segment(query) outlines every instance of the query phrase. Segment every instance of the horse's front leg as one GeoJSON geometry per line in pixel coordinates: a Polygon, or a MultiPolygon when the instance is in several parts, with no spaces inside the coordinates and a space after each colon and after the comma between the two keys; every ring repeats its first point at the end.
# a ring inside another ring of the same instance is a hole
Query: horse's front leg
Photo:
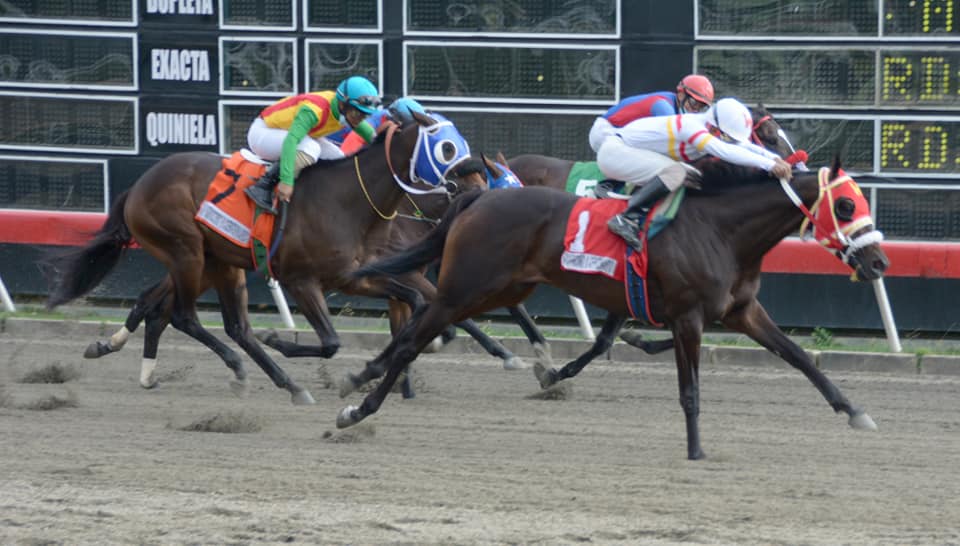
{"type": "Polygon", "coordinates": [[[861,409],[854,407],[842,393],[814,364],[804,350],[786,336],[775,324],[758,301],[754,297],[745,305],[728,314],[723,320],[724,325],[733,330],[743,333],[799,370],[810,380],[836,412],[847,413],[849,425],[855,429],[876,430],[876,425],[870,416],[861,409]]]}
{"type": "Polygon", "coordinates": [[[688,459],[697,460],[706,457],[701,446],[698,422],[699,410],[699,362],[702,334],[702,317],[697,313],[690,313],[673,322],[672,328],[675,344],[675,357],[678,375],[679,393],[679,400],[685,416],[687,437],[688,459]]]}
{"type": "Polygon", "coordinates": [[[321,342],[319,347],[302,346],[316,351],[314,355],[324,358],[331,358],[337,353],[341,345],[338,334],[334,328],[321,286],[318,282],[312,279],[299,279],[289,283],[281,282],[287,290],[318,336],[321,342]]]}
{"type": "Polygon", "coordinates": [[[600,332],[591,348],[575,360],[567,364],[561,369],[552,368],[548,369],[538,360],[534,366],[534,372],[542,388],[546,388],[562,380],[576,376],[583,368],[597,357],[605,353],[611,348],[618,333],[626,321],[625,317],[611,313],[607,316],[600,332]]]}

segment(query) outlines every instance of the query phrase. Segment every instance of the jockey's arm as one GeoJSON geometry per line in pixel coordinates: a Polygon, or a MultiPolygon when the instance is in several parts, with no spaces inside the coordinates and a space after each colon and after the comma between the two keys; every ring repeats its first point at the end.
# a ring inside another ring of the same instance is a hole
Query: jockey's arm
{"type": "MultiPolygon", "coordinates": [[[[373,141],[376,133],[375,125],[379,125],[379,123],[373,124],[371,119],[375,116],[370,116],[359,124],[344,139],[340,149],[345,155],[353,155],[365,146],[373,141]],[[369,127],[369,135],[366,134],[367,130],[369,127]]],[[[378,119],[382,120],[382,116],[378,119]]]]}
{"type": "Polygon", "coordinates": [[[781,157],[779,155],[761,146],[755,144],[751,142],[742,142],[738,145],[753,152],[754,153],[762,155],[771,159],[776,159],[781,157]]]}
{"type": "Polygon", "coordinates": [[[294,171],[298,145],[320,121],[313,109],[302,105],[298,110],[287,132],[282,145],[280,161],[280,182],[290,186],[294,185],[294,171]]]}
{"type": "Polygon", "coordinates": [[[704,138],[710,138],[704,145],[703,151],[724,160],[738,165],[757,168],[768,172],[773,168],[776,163],[774,159],[763,154],[755,153],[751,150],[741,145],[727,143],[720,139],[711,135],[704,135],[704,138]]]}

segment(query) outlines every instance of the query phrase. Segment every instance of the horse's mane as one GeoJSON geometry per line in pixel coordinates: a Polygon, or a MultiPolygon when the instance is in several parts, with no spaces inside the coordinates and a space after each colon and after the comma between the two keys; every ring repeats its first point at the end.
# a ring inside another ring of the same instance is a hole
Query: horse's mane
{"type": "MultiPolygon", "coordinates": [[[[342,158],[328,159],[318,159],[316,163],[305,168],[304,171],[315,168],[325,168],[349,161],[353,161],[353,154],[342,158]]],[[[359,150],[355,155],[362,154],[372,149],[376,145],[383,143],[386,139],[387,131],[381,131],[376,137],[373,142],[359,150]]]]}
{"type": "Polygon", "coordinates": [[[695,162],[694,166],[703,174],[696,181],[702,186],[692,192],[707,195],[725,192],[741,187],[771,182],[775,180],[766,172],[755,168],[740,166],[710,157],[695,162]]]}

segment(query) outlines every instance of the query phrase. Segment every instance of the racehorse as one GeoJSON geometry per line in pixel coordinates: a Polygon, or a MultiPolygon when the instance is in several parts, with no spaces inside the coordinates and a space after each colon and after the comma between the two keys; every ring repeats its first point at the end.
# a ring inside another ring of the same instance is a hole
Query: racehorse
{"type": "MultiPolygon", "coordinates": [[[[49,259],[47,265],[54,274],[47,306],[52,308],[81,296],[97,286],[116,264],[124,249],[135,241],[168,268],[168,276],[141,294],[124,328],[106,343],[97,342],[86,350],[97,357],[117,349],[141,320],[148,321],[140,384],[149,383],[156,362],[147,357],[149,349],[155,357],[159,336],[168,323],[214,350],[235,374],[230,387],[240,396],[249,388],[241,357],[201,326],[196,313],[196,299],[211,286],[218,294],[226,332],[266,372],[276,386],[290,391],[293,404],[313,404],[311,393],[293,381],[259,345],[249,326],[245,271],[254,267],[250,251],[230,242],[194,219],[212,178],[221,167],[221,158],[214,154],[190,152],[174,154],[158,162],[114,202],[105,223],[88,244],[49,259]]],[[[339,350],[340,342],[329,315],[322,291],[334,288],[349,294],[398,299],[416,307],[424,303],[420,292],[433,288],[423,275],[414,274],[395,279],[358,280],[347,273],[384,250],[389,232],[389,211],[395,211],[405,194],[397,174],[408,172],[417,146],[436,123],[431,117],[416,114],[415,121],[398,128],[391,123],[376,142],[356,156],[332,161],[323,161],[302,171],[285,227],[278,221],[276,231],[284,230],[283,239],[270,261],[273,274],[286,288],[321,340],[315,355],[330,358],[339,350]]],[[[485,180],[477,171],[460,180],[467,188],[484,188],[485,180]]]]}
{"type": "MultiPolygon", "coordinates": [[[[649,316],[669,328],[674,339],[680,398],[686,421],[688,459],[704,458],[699,435],[699,357],[703,327],[716,321],[746,335],[797,368],[810,380],[836,412],[845,412],[852,428],[876,429],[871,417],[851,403],[802,350],[775,325],[757,299],[763,256],[797,227],[813,226],[815,236],[852,268],[858,281],[881,278],[889,263],[879,245],[882,235],[875,231],[867,203],[855,181],[840,170],[839,161],[817,172],[795,172],[792,181],[776,183],[768,175],[719,162],[700,162],[702,190],[689,189],[675,219],[647,244],[649,255],[646,277],[649,316]]],[[[437,297],[411,319],[385,350],[358,375],[348,375],[341,383],[341,396],[385,372],[384,380],[357,406],[346,406],[337,416],[337,427],[350,427],[378,410],[399,373],[446,324],[497,307],[519,303],[541,282],[549,283],[604,309],[616,317],[627,317],[632,310],[622,282],[600,275],[590,275],[561,268],[568,221],[579,198],[541,187],[467,194],[455,200],[438,227],[429,236],[405,252],[355,270],[354,277],[400,274],[442,256],[437,297]]],[[[552,369],[545,384],[565,374],[552,369]]],[[[620,241],[621,256],[627,249],[620,241]]]]}
{"type": "MultiPolygon", "coordinates": [[[[497,160],[509,166],[525,185],[549,187],[567,191],[590,190],[590,185],[585,186],[569,179],[576,166],[585,163],[535,154],[525,154],[506,160],[501,155],[497,160]]],[[[753,122],[750,141],[792,162],[805,162],[806,153],[795,151],[779,124],[773,116],[761,103],[750,109],[753,122]]],[[[597,338],[597,343],[586,353],[577,358],[578,365],[582,368],[594,358],[608,351],[624,322],[618,322],[618,317],[608,316],[597,338]]],[[[625,331],[620,334],[621,339],[649,354],[656,354],[673,348],[673,338],[649,341],[644,339],[639,331],[625,331]]],[[[542,362],[549,361],[549,346],[545,341],[534,343],[537,335],[542,339],[533,322],[515,317],[534,346],[542,362]]],[[[595,168],[588,168],[587,172],[594,172],[595,168]]],[[[524,309],[522,315],[529,316],[524,309]]]]}

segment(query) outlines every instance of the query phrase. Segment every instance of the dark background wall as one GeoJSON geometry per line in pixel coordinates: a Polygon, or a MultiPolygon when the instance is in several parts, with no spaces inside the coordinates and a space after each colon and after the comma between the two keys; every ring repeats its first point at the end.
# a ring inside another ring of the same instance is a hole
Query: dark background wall
{"type": "MultiPolygon", "coordinates": [[[[379,84],[387,98],[408,94],[452,118],[477,152],[540,153],[573,159],[593,159],[585,138],[594,117],[618,99],[637,93],[673,88],[682,76],[696,70],[714,78],[718,93],[769,105],[798,145],[810,150],[814,164],[824,164],[841,152],[850,168],[872,175],[864,185],[880,228],[899,239],[954,241],[960,239],[960,195],[954,176],[959,161],[939,156],[960,132],[956,75],[943,64],[956,63],[956,22],[946,17],[922,19],[916,6],[901,2],[790,2],[749,3],[712,0],[671,2],[599,0],[442,1],[438,0],[191,0],[103,0],[93,9],[78,0],[50,3],[16,0],[0,12],[0,56],[12,69],[0,74],[0,111],[8,121],[0,127],[0,208],[103,212],[112,197],[125,190],[156,160],[176,151],[197,150],[226,153],[245,145],[246,127],[262,106],[287,94],[334,86],[345,76],[360,72],[379,84]]],[[[838,277],[798,273],[765,275],[761,298],[776,320],[787,327],[882,328],[871,290],[838,277]]],[[[956,324],[957,280],[892,278],[887,287],[901,328],[949,332],[956,324]]],[[[44,287],[33,262],[41,249],[0,243],[0,274],[14,296],[43,295],[44,287]]],[[[150,257],[135,250],[95,296],[127,301],[163,273],[150,257]]],[[[531,312],[545,319],[571,319],[565,296],[544,288],[531,300],[531,312]]],[[[331,295],[331,305],[381,310],[382,303],[331,295]]],[[[269,305],[270,297],[262,281],[249,279],[255,305],[269,305]]]]}

